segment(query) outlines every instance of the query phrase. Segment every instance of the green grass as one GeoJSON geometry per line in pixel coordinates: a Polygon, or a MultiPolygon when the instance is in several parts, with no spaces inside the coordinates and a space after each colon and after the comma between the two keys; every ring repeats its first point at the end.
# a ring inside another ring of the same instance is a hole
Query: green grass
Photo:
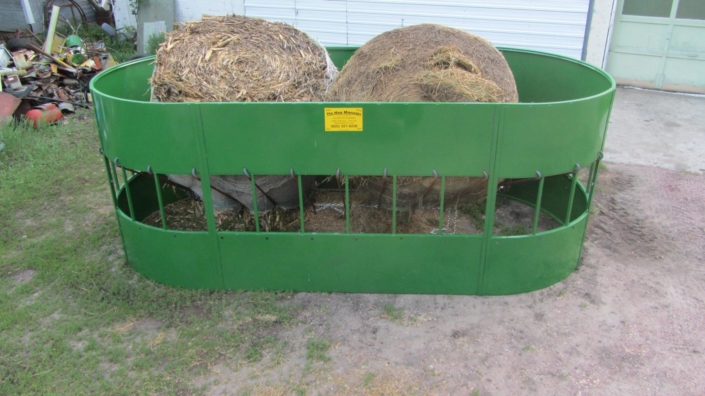
{"type": "Polygon", "coordinates": [[[328,341],[324,339],[318,338],[314,336],[314,337],[308,339],[306,347],[307,347],[307,352],[306,356],[308,361],[314,362],[315,361],[326,362],[332,359],[325,353],[330,349],[331,345],[328,341]]]}
{"type": "Polygon", "coordinates": [[[384,313],[383,315],[389,319],[396,322],[400,322],[403,321],[404,315],[404,311],[403,309],[394,307],[392,304],[386,304],[384,307],[384,313]]]}
{"type": "Polygon", "coordinates": [[[146,54],[152,55],[156,55],[159,45],[165,41],[165,34],[162,32],[157,34],[153,34],[148,37],[145,50],[146,54]]]}
{"type": "Polygon", "coordinates": [[[166,394],[198,392],[192,384],[195,377],[209,374],[208,368],[221,363],[227,365],[261,359],[265,351],[276,346],[278,331],[293,324],[297,309],[287,302],[292,294],[257,292],[252,293],[195,291],[166,287],[148,281],[125,264],[119,234],[106,180],[104,163],[98,152],[98,137],[90,112],[81,112],[67,119],[66,125],[45,126],[35,130],[25,124],[0,127],[0,140],[7,146],[0,154],[0,317],[0,394],[166,394]]]}
{"type": "Polygon", "coordinates": [[[527,228],[521,224],[517,224],[512,226],[502,226],[504,225],[499,226],[499,236],[507,236],[526,235],[529,233],[527,228]]]}

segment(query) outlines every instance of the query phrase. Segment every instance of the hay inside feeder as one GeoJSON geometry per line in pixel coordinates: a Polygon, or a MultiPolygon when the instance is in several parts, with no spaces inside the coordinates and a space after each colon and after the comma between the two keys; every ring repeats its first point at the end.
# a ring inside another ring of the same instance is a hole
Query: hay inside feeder
{"type": "Polygon", "coordinates": [[[281,102],[322,101],[327,88],[337,72],[323,47],[303,32],[287,24],[240,16],[209,17],[205,15],[203,20],[183,24],[181,29],[169,33],[157,52],[155,71],[151,80],[153,97],[162,102],[250,102],[277,101],[281,102]]]}
{"type": "MultiPolygon", "coordinates": [[[[155,70],[151,80],[153,101],[168,102],[297,102],[322,101],[337,71],[324,48],[305,33],[287,24],[240,16],[204,17],[202,21],[184,23],[182,28],[169,33],[157,53],[155,70]]],[[[298,203],[298,187],[296,181],[286,176],[258,176],[257,181],[257,198],[260,211],[266,212],[276,205],[287,209],[298,203]]],[[[216,210],[234,208],[241,203],[253,211],[253,201],[250,179],[245,176],[212,176],[213,198],[216,210]]],[[[200,180],[182,175],[177,177],[195,179],[190,181],[179,180],[202,197],[200,180]]],[[[304,188],[308,190],[313,183],[313,178],[303,177],[304,188]]]]}
{"type": "MultiPolygon", "coordinates": [[[[518,102],[518,94],[513,75],[504,57],[493,45],[481,38],[460,30],[433,24],[423,24],[396,29],[379,35],[358,49],[336,78],[327,95],[329,101],[383,101],[406,102],[518,102]]],[[[438,205],[437,201],[421,199],[431,191],[438,192],[441,181],[431,184],[423,178],[398,177],[398,196],[401,208],[416,209],[438,205]]],[[[456,182],[447,179],[445,194],[446,205],[483,200],[486,196],[487,182],[481,178],[470,178],[456,182]]],[[[380,177],[372,177],[359,183],[364,188],[369,187],[371,196],[381,189],[383,183],[380,177]]],[[[385,203],[391,202],[391,187],[383,193],[385,203]]]]}

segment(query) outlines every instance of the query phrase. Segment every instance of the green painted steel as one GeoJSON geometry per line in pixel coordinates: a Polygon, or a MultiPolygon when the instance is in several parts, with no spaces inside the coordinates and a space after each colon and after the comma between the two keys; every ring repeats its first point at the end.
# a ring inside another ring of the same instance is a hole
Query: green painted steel
{"type": "MultiPolygon", "coordinates": [[[[155,188],[155,178],[142,173],[130,179],[128,188],[110,183],[116,194],[116,210],[129,263],[142,274],[158,282],[190,288],[225,289],[454,294],[512,294],[543,288],[568,276],[578,264],[587,221],[590,193],[566,175],[596,162],[603,145],[615,88],[613,80],[604,72],[582,62],[558,56],[524,50],[502,49],[517,81],[520,103],[149,103],[149,79],[153,65],[150,58],[124,64],[100,74],[91,83],[102,148],[107,161],[132,169],[163,174],[197,174],[203,183],[207,231],[193,232],[177,231],[144,225],[140,220],[179,198],[171,187],[155,188]],[[563,224],[559,229],[510,238],[493,235],[496,188],[488,192],[485,233],[476,235],[413,235],[389,234],[362,234],[349,231],[349,190],[345,181],[346,233],[307,233],[300,210],[302,233],[216,232],[209,182],[210,175],[296,175],[333,175],[339,170],[342,181],[353,175],[383,175],[386,169],[395,192],[397,176],[433,176],[437,173],[443,186],[447,176],[488,176],[491,186],[506,178],[534,178],[539,171],[544,179],[517,184],[501,195],[533,205],[540,199],[540,210],[563,224]],[[324,130],[325,107],[358,107],[363,109],[363,132],[330,132],[324,130]]],[[[334,62],[341,68],[356,48],[336,47],[328,49],[334,62]]]]}

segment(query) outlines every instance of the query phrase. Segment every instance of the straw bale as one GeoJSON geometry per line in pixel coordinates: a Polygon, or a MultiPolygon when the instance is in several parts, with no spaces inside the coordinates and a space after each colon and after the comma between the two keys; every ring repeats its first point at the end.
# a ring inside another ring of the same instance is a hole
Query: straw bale
{"type": "Polygon", "coordinates": [[[303,32],[287,24],[231,15],[222,17],[205,17],[200,21],[185,23],[182,28],[169,33],[157,51],[155,71],[151,80],[153,97],[162,102],[202,102],[321,101],[336,71],[324,48],[303,32]]]}
{"type": "MultiPolygon", "coordinates": [[[[327,95],[329,101],[451,102],[518,102],[518,95],[513,75],[503,55],[488,41],[463,31],[435,24],[421,24],[393,30],[377,36],[357,50],[336,78],[327,95]]],[[[399,177],[398,182],[398,197],[400,207],[430,207],[438,204],[438,198],[432,199],[433,193],[438,197],[440,181],[432,181],[427,178],[399,177]]],[[[468,178],[456,181],[447,180],[445,192],[446,204],[470,202],[485,199],[488,183],[481,178],[468,178]]],[[[383,196],[379,204],[391,204],[391,187],[384,188],[382,178],[370,177],[358,182],[363,190],[369,189],[372,196],[383,196]]]]}
{"type": "MultiPolygon", "coordinates": [[[[231,15],[220,17],[205,17],[201,21],[185,23],[182,28],[167,34],[157,53],[154,73],[151,79],[153,100],[164,102],[295,102],[322,101],[337,71],[323,46],[303,32],[287,24],[231,15]]],[[[298,206],[298,183],[288,176],[258,176],[256,191],[259,211],[265,212],[277,205],[285,209],[298,206]]],[[[216,211],[235,207],[241,203],[253,211],[252,183],[247,176],[212,176],[213,200],[216,211]]],[[[188,175],[169,175],[173,178],[179,178],[181,184],[190,188],[201,197],[201,182],[188,175]]],[[[302,177],[303,187],[306,194],[312,187],[314,178],[302,177]]],[[[262,153],[263,158],[273,153],[262,153]]]]}
{"type": "Polygon", "coordinates": [[[356,52],[336,78],[327,95],[329,101],[380,101],[413,102],[427,101],[442,102],[518,102],[518,95],[513,75],[503,55],[489,42],[479,37],[460,30],[433,24],[423,24],[396,29],[382,34],[369,41],[356,52]]]}

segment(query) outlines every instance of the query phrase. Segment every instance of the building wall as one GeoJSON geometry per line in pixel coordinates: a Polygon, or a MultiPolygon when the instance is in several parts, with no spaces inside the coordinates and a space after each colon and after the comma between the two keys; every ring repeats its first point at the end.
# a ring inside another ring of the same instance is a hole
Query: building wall
{"type": "MultiPolygon", "coordinates": [[[[582,55],[587,17],[590,0],[535,0],[530,2],[523,0],[445,0],[441,2],[416,0],[385,0],[381,1],[363,0],[215,0],[204,2],[192,0],[175,0],[175,20],[180,22],[200,19],[203,14],[221,15],[234,13],[289,23],[319,39],[324,45],[361,45],[378,34],[398,27],[421,23],[437,23],[462,29],[486,38],[498,46],[516,47],[557,53],[579,59],[582,55]]],[[[117,0],[115,9],[117,26],[135,25],[134,19],[129,13],[128,0],[117,0]]]]}
{"type": "Polygon", "coordinates": [[[606,65],[617,8],[618,0],[594,0],[593,11],[588,36],[586,56],[586,61],[604,69],[606,65]]]}
{"type": "MultiPolygon", "coordinates": [[[[27,23],[23,9],[21,0],[0,0],[0,31],[4,31],[9,32],[30,27],[27,23]]],[[[47,2],[43,0],[28,0],[34,18],[34,22],[31,26],[33,31],[38,32],[44,31],[44,6],[47,2]]],[[[88,0],[74,0],[81,8],[86,16],[87,22],[95,22],[95,12],[88,0]]],[[[69,21],[75,16],[80,21],[80,15],[75,9],[72,15],[72,11],[67,7],[61,9],[60,14],[69,21]]],[[[69,4],[69,2],[58,0],[54,5],[62,5],[69,4]]]]}

